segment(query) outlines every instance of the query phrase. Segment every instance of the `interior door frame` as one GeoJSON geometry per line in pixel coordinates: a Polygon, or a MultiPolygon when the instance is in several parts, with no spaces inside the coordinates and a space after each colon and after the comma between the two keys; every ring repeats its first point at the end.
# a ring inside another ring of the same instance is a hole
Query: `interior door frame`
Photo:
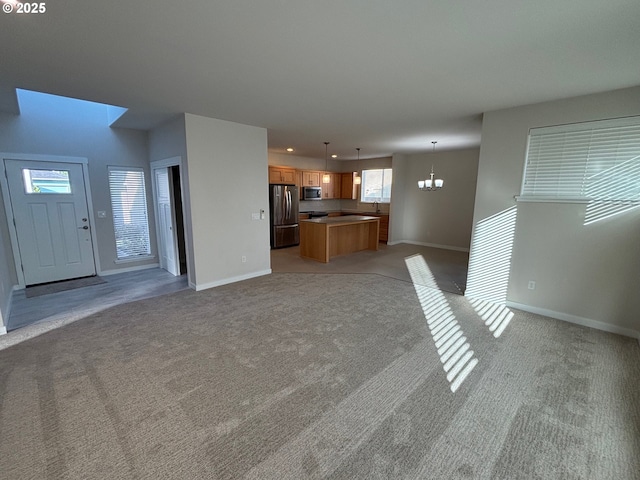
{"type": "MultiPolygon", "coordinates": [[[[163,252],[160,252],[160,244],[162,232],[160,232],[160,227],[157,192],[158,192],[155,170],[178,166],[180,170],[180,175],[181,195],[183,195],[184,189],[183,181],[182,160],[181,156],[177,156],[161,160],[150,162],[150,168],[152,184],[153,205],[156,222],[156,236],[158,243],[158,254],[160,267],[166,270],[162,265],[163,252]]],[[[177,239],[177,234],[175,208],[175,203],[174,199],[175,191],[171,187],[172,205],[171,211],[173,228],[173,239],[175,254],[175,259],[178,275],[180,274],[180,266],[179,251],[177,239]]],[[[185,238],[185,244],[187,259],[189,254],[185,238]]],[[[181,198],[182,203],[184,206],[184,198],[181,198]]]]}
{"type": "Polygon", "coordinates": [[[21,267],[21,260],[16,227],[13,221],[14,215],[12,204],[8,187],[8,182],[6,170],[5,160],[30,161],[79,164],[82,168],[86,199],[88,212],[91,228],[91,238],[93,250],[94,265],[98,274],[102,273],[100,268],[99,255],[96,231],[96,225],[93,211],[92,196],[90,186],[88,168],[88,158],[84,157],[60,156],[36,154],[24,154],[0,152],[0,158],[2,173],[0,176],[0,184],[2,188],[2,192],[13,256],[18,282],[17,289],[24,289],[26,285],[24,274],[21,267]]]}

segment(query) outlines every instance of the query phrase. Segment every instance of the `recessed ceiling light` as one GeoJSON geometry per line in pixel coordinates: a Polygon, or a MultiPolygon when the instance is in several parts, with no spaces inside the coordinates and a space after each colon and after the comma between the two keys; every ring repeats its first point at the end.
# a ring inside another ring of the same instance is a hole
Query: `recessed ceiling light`
{"type": "Polygon", "coordinates": [[[336,154],[332,154],[331,156],[332,158],[336,158],[339,156],[336,154]]]}
{"type": "Polygon", "coordinates": [[[289,147],[285,150],[288,152],[292,152],[295,150],[291,147],[289,147]]]}

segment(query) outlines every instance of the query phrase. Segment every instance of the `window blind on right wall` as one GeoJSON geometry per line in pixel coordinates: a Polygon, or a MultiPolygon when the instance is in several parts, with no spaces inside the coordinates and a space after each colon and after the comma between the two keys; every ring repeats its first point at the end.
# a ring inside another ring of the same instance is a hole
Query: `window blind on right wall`
{"type": "Polygon", "coordinates": [[[530,129],[526,162],[521,194],[521,200],[558,201],[640,201],[640,117],[628,117],[630,118],[530,129]]]}

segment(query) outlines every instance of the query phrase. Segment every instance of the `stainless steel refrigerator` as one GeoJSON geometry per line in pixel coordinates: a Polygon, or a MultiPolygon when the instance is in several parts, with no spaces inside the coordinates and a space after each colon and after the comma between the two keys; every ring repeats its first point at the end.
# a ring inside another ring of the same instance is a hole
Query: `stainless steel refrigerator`
{"type": "Polygon", "coordinates": [[[299,245],[299,227],[298,223],[299,211],[299,204],[298,187],[294,185],[289,185],[269,184],[269,191],[270,217],[271,227],[270,232],[271,248],[278,248],[299,245]]]}

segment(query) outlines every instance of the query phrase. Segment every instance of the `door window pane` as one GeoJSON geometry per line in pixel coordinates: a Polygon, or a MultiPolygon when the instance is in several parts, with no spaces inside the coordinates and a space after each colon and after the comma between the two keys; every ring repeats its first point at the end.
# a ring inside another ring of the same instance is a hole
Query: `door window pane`
{"type": "Polygon", "coordinates": [[[69,171],[53,170],[46,170],[28,169],[24,168],[22,171],[25,188],[25,193],[30,194],[72,194],[69,176],[69,171]]]}

